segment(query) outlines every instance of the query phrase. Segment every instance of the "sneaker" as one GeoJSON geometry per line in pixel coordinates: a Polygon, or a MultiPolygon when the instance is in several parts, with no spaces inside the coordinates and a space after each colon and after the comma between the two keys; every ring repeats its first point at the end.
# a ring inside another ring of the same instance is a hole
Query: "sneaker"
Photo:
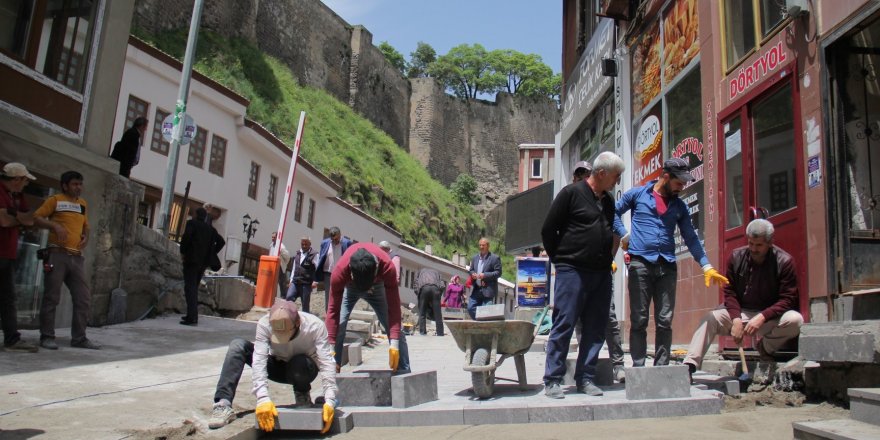
{"type": "Polygon", "coordinates": [[[307,407],[311,407],[312,403],[309,392],[294,391],[295,402],[294,406],[298,408],[307,407]]]}
{"type": "Polygon", "coordinates": [[[625,370],[623,365],[615,365],[613,368],[613,379],[619,383],[625,383],[625,370]]]}
{"type": "Polygon", "coordinates": [[[76,342],[71,342],[70,346],[76,348],[80,348],[96,350],[100,349],[101,347],[99,344],[95,343],[88,339],[86,338],[76,342]]]}
{"type": "Polygon", "coordinates": [[[214,403],[212,414],[208,425],[210,429],[217,429],[222,427],[236,419],[237,416],[232,407],[222,402],[214,403]]]}
{"type": "Polygon", "coordinates": [[[11,352],[22,352],[33,353],[38,352],[38,347],[35,345],[26,342],[22,340],[19,340],[14,343],[3,347],[4,351],[11,352]]]}
{"type": "Polygon", "coordinates": [[[40,347],[51,350],[58,350],[59,348],[57,344],[54,339],[55,338],[45,338],[40,340],[40,347]]]}
{"type": "Polygon", "coordinates": [[[562,399],[565,397],[562,389],[560,383],[556,382],[551,382],[545,386],[545,395],[550,398],[557,399],[562,399]]]}
{"type": "Polygon", "coordinates": [[[590,396],[603,396],[603,391],[591,382],[592,381],[587,380],[577,386],[577,391],[580,393],[586,394],[590,396]]]}

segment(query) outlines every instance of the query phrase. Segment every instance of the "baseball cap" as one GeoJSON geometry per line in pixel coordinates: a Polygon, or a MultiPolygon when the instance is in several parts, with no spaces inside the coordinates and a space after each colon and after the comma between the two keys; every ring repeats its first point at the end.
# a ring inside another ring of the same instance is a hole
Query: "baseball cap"
{"type": "Polygon", "coordinates": [[[270,310],[269,323],[272,331],[271,336],[271,342],[277,344],[285,344],[291,340],[298,326],[299,318],[298,310],[296,304],[293,302],[277,298],[270,310]]]}
{"type": "Polygon", "coordinates": [[[3,168],[3,174],[8,177],[26,177],[30,180],[36,180],[36,177],[29,173],[27,169],[22,163],[11,162],[6,164],[3,168]]]}
{"type": "Polygon", "coordinates": [[[669,173],[674,177],[686,182],[693,181],[696,179],[691,175],[688,162],[682,158],[672,158],[665,161],[663,168],[664,171],[669,173]]]}
{"type": "Polygon", "coordinates": [[[378,268],[378,263],[376,257],[365,249],[360,247],[350,258],[349,266],[352,276],[352,282],[358,289],[366,291],[372,286],[376,276],[378,268]]]}
{"type": "Polygon", "coordinates": [[[575,164],[574,168],[573,168],[576,173],[578,169],[584,168],[589,174],[592,170],[592,165],[587,161],[580,161],[575,164]]]}

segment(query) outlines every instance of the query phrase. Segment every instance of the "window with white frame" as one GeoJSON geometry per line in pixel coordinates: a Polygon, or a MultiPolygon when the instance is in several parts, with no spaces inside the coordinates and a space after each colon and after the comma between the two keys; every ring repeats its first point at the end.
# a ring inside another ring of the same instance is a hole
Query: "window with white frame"
{"type": "Polygon", "coordinates": [[[542,170],[543,160],[540,158],[532,158],[531,163],[530,178],[537,179],[542,178],[542,170]]]}

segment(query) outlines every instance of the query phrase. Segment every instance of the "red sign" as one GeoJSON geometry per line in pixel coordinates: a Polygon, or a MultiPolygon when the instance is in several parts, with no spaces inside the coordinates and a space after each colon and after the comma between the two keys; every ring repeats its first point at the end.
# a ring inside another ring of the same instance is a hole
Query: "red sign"
{"type": "Polygon", "coordinates": [[[762,54],[752,64],[740,68],[737,74],[731,76],[729,82],[729,97],[731,101],[744,92],[761,79],[779,67],[786,61],[787,57],[786,51],[782,48],[784,43],[780,42],[762,54]]]}
{"type": "Polygon", "coordinates": [[[660,175],[662,167],[662,133],[659,115],[651,114],[644,119],[638,131],[635,146],[634,157],[637,167],[634,171],[634,184],[637,186],[643,185],[652,180],[656,179],[660,175]]]}

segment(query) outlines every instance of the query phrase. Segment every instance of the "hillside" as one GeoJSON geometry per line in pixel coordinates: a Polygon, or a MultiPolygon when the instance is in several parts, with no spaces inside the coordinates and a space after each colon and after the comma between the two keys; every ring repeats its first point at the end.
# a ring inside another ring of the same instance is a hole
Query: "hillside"
{"type": "MultiPolygon", "coordinates": [[[[204,29],[200,34],[194,68],[249,99],[248,117],[256,120],[288,144],[293,146],[299,112],[304,110],[307,114],[307,122],[300,154],[343,187],[341,196],[402,233],[404,241],[417,247],[432,244],[437,254],[447,257],[455,250],[475,249],[483,222],[472,207],[457,202],[446,188],[432,178],[418,162],[395,144],[393,140],[370,122],[324,91],[299,85],[290,70],[280,61],[266,55],[247,41],[225,38],[204,29]]],[[[133,34],[176,58],[182,59],[186,41],[186,31],[182,30],[156,35],[133,29],[133,34]]]]}

